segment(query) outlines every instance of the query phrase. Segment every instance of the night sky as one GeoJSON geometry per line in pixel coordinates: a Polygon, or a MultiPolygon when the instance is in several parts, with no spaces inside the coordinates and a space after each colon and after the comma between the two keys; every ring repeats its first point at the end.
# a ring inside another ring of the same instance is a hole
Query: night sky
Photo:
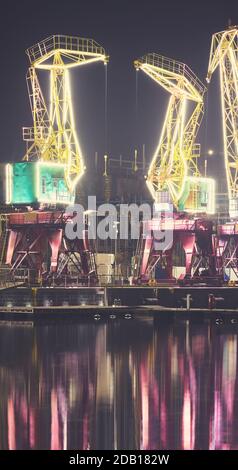
{"type": "MultiPolygon", "coordinates": [[[[22,126],[31,126],[32,122],[25,80],[28,63],[24,50],[39,41],[53,34],[65,34],[93,38],[102,45],[110,56],[110,62],[108,66],[108,142],[105,138],[104,100],[105,82],[105,72],[103,64],[99,63],[75,70],[72,77],[74,105],[78,132],[82,148],[88,161],[92,161],[96,150],[101,157],[106,151],[115,158],[122,154],[124,158],[132,158],[134,149],[138,147],[140,156],[142,144],[146,144],[146,154],[148,161],[158,140],[168,94],[142,73],[139,73],[137,95],[136,91],[136,73],[133,66],[133,60],[149,52],[156,52],[184,62],[198,75],[201,80],[205,81],[211,38],[212,33],[225,29],[230,18],[233,24],[238,24],[238,2],[227,0],[202,0],[198,1],[190,0],[83,0],[52,0],[36,2],[27,0],[15,1],[8,0],[1,3],[0,37],[1,41],[1,72],[0,76],[1,110],[1,161],[21,160],[25,147],[21,137],[22,126]]],[[[200,140],[205,154],[207,148],[212,147],[217,153],[222,151],[219,112],[220,114],[218,78],[214,77],[207,98],[208,107],[200,135],[200,140]]],[[[47,71],[42,79],[46,84],[47,71]]]]}

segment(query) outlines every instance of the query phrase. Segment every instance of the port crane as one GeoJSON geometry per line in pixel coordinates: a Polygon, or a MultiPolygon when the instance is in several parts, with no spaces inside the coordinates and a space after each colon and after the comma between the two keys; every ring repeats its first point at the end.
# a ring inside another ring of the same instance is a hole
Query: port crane
{"type": "Polygon", "coordinates": [[[200,153],[200,145],[195,143],[196,138],[204,112],[204,103],[203,99],[206,89],[189,67],[182,63],[157,54],[152,53],[144,56],[134,62],[136,69],[142,71],[168,92],[170,96],[160,138],[149,168],[147,178],[147,184],[153,198],[157,202],[163,202],[166,191],[176,210],[184,210],[195,213],[202,212],[212,213],[214,209],[214,183],[212,179],[202,177],[197,164],[200,153]]]}
{"type": "Polygon", "coordinates": [[[107,63],[108,59],[103,48],[93,40],[76,37],[60,35],[54,35],[34,45],[26,51],[30,62],[30,66],[27,76],[27,84],[33,120],[33,127],[23,129],[23,139],[30,144],[24,157],[26,161],[37,159],[44,162],[60,163],[65,165],[65,179],[69,190],[73,191],[79,179],[84,174],[84,164],[83,157],[75,127],[74,114],[72,102],[70,80],[70,71],[74,68],[97,62],[107,63]],[[38,70],[48,71],[50,76],[50,91],[49,106],[47,107],[45,99],[43,95],[38,76],[38,70]]]}
{"type": "Polygon", "coordinates": [[[198,275],[199,269],[211,274],[215,270],[212,261],[212,223],[205,215],[214,213],[215,207],[215,184],[213,178],[206,178],[201,175],[197,163],[200,152],[200,146],[195,142],[204,111],[204,96],[206,88],[188,66],[182,63],[157,54],[152,53],[144,56],[134,62],[135,70],[141,70],[170,94],[168,105],[158,145],[153,156],[147,175],[147,184],[153,199],[158,207],[164,207],[164,204],[171,202],[175,210],[173,217],[169,220],[165,218],[160,220],[145,221],[138,244],[136,260],[136,276],[144,280],[148,280],[157,265],[162,265],[165,269],[167,279],[172,279],[173,256],[174,246],[180,244],[184,250],[186,262],[186,275],[190,277],[198,275]],[[173,245],[165,247],[162,251],[155,249],[156,239],[155,231],[156,225],[160,234],[169,229],[172,233],[173,245]],[[198,214],[203,214],[203,218],[199,218],[198,214]]]}
{"type": "Polygon", "coordinates": [[[228,193],[230,222],[219,226],[216,239],[216,256],[219,272],[224,275],[227,270],[232,270],[238,279],[238,229],[237,225],[238,213],[238,26],[229,26],[226,30],[213,34],[212,38],[207,77],[207,81],[209,84],[216,69],[219,69],[220,83],[220,89],[222,116],[222,125],[224,152],[224,159],[228,193]]]}
{"type": "Polygon", "coordinates": [[[210,54],[207,77],[208,84],[210,82],[213,74],[217,68],[219,68],[220,82],[220,88],[222,112],[222,123],[224,150],[225,166],[226,172],[229,203],[229,212],[232,219],[238,219],[238,27],[230,26],[227,30],[216,33],[212,36],[212,40],[210,54]]]}
{"type": "Polygon", "coordinates": [[[90,246],[86,229],[82,240],[68,240],[65,235],[65,225],[74,214],[66,214],[64,210],[48,208],[52,206],[67,205],[74,202],[75,188],[85,169],[82,153],[76,131],[71,93],[70,71],[74,68],[97,62],[107,63],[108,59],[104,49],[92,39],[61,35],[53,35],[26,50],[30,65],[27,75],[27,82],[33,121],[33,127],[23,128],[23,138],[27,144],[26,152],[21,163],[7,164],[6,169],[7,193],[7,204],[18,205],[18,213],[11,213],[7,215],[6,248],[5,261],[14,275],[21,268],[26,267],[34,272],[35,278],[41,278],[43,273],[47,279],[53,272],[56,279],[60,278],[68,269],[69,265],[74,266],[78,278],[84,278],[88,282],[92,279],[96,280],[96,267],[93,250],[90,246]],[[50,84],[49,103],[45,98],[40,85],[39,74],[40,70],[49,72],[50,84]],[[19,211],[19,209],[27,205],[33,207],[40,204],[40,209],[19,211]],[[50,262],[46,260],[47,252],[51,253],[50,262]]]}

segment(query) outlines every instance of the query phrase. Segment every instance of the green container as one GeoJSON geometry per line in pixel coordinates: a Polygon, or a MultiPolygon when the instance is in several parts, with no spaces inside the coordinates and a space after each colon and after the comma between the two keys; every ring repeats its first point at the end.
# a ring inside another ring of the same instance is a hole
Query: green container
{"type": "Polygon", "coordinates": [[[183,191],[179,201],[179,211],[186,211],[194,213],[208,213],[213,214],[215,209],[215,185],[214,180],[210,178],[196,177],[188,177],[185,183],[183,191]]]}
{"type": "Polygon", "coordinates": [[[65,181],[64,174],[64,165],[40,162],[21,162],[8,165],[7,178],[7,203],[16,204],[34,204],[38,203],[53,204],[64,204],[66,205],[74,202],[74,195],[68,191],[65,181]]]}

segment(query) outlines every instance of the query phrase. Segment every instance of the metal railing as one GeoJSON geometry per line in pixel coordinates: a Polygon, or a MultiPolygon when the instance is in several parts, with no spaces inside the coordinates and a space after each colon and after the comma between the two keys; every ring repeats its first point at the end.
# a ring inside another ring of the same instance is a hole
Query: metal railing
{"type": "Polygon", "coordinates": [[[72,53],[77,52],[77,53],[81,52],[85,53],[105,56],[105,49],[92,39],[83,38],[71,36],[61,35],[53,35],[27,49],[26,52],[28,56],[31,63],[33,63],[47,55],[51,52],[55,51],[59,49],[68,52],[72,53]]]}
{"type": "Polygon", "coordinates": [[[139,68],[144,65],[147,64],[153,67],[156,67],[162,70],[170,72],[177,75],[184,76],[187,81],[194,86],[194,87],[199,93],[203,95],[207,89],[204,85],[189,67],[185,64],[179,61],[154,53],[150,53],[135,61],[135,65],[139,68]]]}
{"type": "Polygon", "coordinates": [[[27,268],[20,268],[14,271],[7,267],[0,267],[0,288],[5,288],[13,286],[13,287],[22,284],[26,285],[30,285],[32,277],[32,270],[31,270],[27,268]]]}

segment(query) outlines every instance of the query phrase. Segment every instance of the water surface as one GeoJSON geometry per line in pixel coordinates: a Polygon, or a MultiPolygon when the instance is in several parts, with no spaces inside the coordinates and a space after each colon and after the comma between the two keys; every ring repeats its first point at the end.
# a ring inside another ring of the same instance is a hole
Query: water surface
{"type": "Polygon", "coordinates": [[[203,449],[238,449],[238,394],[237,371],[237,330],[232,325],[228,328],[202,321],[197,323],[186,321],[161,322],[152,318],[139,319],[113,319],[77,323],[63,322],[34,325],[0,324],[0,449],[203,449]]]}

